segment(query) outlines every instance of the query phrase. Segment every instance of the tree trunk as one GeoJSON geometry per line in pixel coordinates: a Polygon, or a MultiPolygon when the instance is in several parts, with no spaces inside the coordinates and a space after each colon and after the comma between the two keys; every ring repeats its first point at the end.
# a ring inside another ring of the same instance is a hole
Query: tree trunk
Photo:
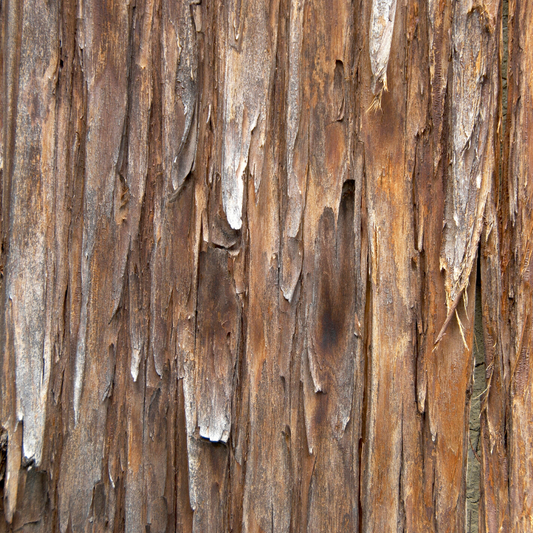
{"type": "Polygon", "coordinates": [[[528,532],[533,528],[533,406],[530,351],[533,346],[533,143],[533,69],[533,0],[124,0],[0,0],[2,90],[0,120],[1,226],[0,285],[0,532],[228,532],[528,532]]]}

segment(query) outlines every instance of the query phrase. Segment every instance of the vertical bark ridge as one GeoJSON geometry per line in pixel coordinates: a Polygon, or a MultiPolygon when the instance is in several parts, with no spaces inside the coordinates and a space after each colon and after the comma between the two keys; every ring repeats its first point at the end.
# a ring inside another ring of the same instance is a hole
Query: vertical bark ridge
{"type": "MultiPolygon", "coordinates": [[[[408,44],[406,38],[409,11],[403,6],[396,11],[386,78],[379,106],[372,105],[374,101],[376,72],[372,60],[372,33],[370,43],[362,42],[363,51],[360,113],[362,117],[361,137],[365,148],[365,180],[367,211],[366,230],[369,244],[369,307],[366,319],[370,322],[367,357],[366,419],[363,437],[361,491],[362,531],[406,529],[406,512],[410,515],[416,507],[416,486],[412,485],[420,475],[409,471],[411,453],[416,453],[417,425],[412,385],[415,341],[414,291],[416,280],[412,262],[414,255],[414,232],[412,212],[412,182],[407,167],[407,151],[411,151],[416,138],[406,138],[406,116],[408,91],[407,78],[413,74],[406,69],[408,44]],[[404,495],[415,495],[415,502],[404,501],[404,495]],[[381,510],[385,505],[387,512],[381,510]]],[[[363,27],[375,23],[375,9],[365,6],[362,19],[363,27]]]]}
{"type": "Polygon", "coordinates": [[[524,531],[531,527],[532,513],[529,487],[532,474],[529,460],[532,441],[526,424],[531,415],[530,389],[531,312],[530,306],[532,290],[531,261],[532,239],[531,199],[533,193],[529,172],[532,153],[529,141],[530,110],[528,104],[531,100],[531,74],[525,66],[529,60],[525,50],[529,49],[531,40],[527,22],[531,19],[531,9],[527,2],[511,1],[509,5],[509,51],[508,106],[502,181],[504,200],[499,206],[503,224],[501,230],[501,267],[504,286],[502,300],[502,317],[510,326],[510,343],[503,348],[508,348],[506,359],[508,378],[506,382],[509,406],[508,416],[509,514],[512,518],[509,531],[524,531]]]}

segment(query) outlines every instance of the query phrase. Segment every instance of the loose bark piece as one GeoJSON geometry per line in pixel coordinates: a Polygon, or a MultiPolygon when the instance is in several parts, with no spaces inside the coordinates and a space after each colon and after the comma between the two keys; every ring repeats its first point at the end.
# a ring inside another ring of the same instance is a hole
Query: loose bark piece
{"type": "Polygon", "coordinates": [[[308,127],[308,114],[302,104],[305,99],[306,84],[303,78],[304,67],[302,53],[304,34],[303,20],[306,0],[295,0],[290,2],[289,26],[288,63],[286,135],[287,150],[287,187],[282,248],[281,281],[281,287],[286,300],[291,301],[301,272],[302,262],[301,222],[304,208],[307,179],[309,150],[308,127]]]}
{"type": "Polygon", "coordinates": [[[246,2],[231,0],[226,7],[226,18],[223,22],[225,34],[225,53],[223,131],[224,139],[222,165],[222,193],[224,209],[230,227],[237,230],[242,227],[242,217],[244,186],[244,174],[247,167],[254,178],[256,189],[259,185],[262,163],[262,149],[265,134],[266,104],[272,73],[272,61],[277,39],[276,22],[277,2],[272,3],[258,0],[246,2]],[[259,144],[255,154],[250,154],[251,139],[253,134],[258,136],[259,144]]]}
{"type": "MultiPolygon", "coordinates": [[[[452,38],[454,49],[452,65],[451,108],[451,179],[447,186],[441,267],[446,273],[446,300],[448,311],[448,318],[453,314],[466,287],[476,258],[478,245],[483,225],[483,216],[491,179],[494,171],[494,132],[493,128],[499,84],[497,64],[498,50],[498,35],[495,30],[499,9],[499,2],[488,2],[479,8],[471,10],[465,5],[455,5],[452,27],[452,38]]],[[[444,325],[436,341],[443,337],[444,325]]]]}
{"type": "Polygon", "coordinates": [[[231,426],[231,417],[230,404],[233,378],[240,337],[240,318],[239,305],[228,269],[231,260],[225,250],[208,247],[206,251],[200,253],[199,272],[197,335],[197,344],[196,351],[198,355],[197,380],[197,422],[200,437],[208,439],[212,442],[228,442],[231,426]]]}
{"type": "Polygon", "coordinates": [[[39,2],[25,2],[22,7],[7,6],[13,35],[8,34],[8,47],[19,47],[17,71],[8,70],[7,75],[17,76],[11,82],[16,85],[16,101],[6,101],[8,106],[13,105],[13,128],[18,132],[6,154],[10,161],[6,177],[9,181],[8,217],[10,246],[6,267],[6,305],[10,318],[8,327],[12,328],[12,338],[16,371],[17,419],[24,422],[23,437],[23,458],[41,464],[47,399],[52,353],[52,311],[54,287],[54,237],[52,227],[55,182],[53,173],[55,158],[56,104],[54,96],[58,66],[57,33],[58,8],[39,2]]]}
{"type": "Polygon", "coordinates": [[[372,74],[371,89],[375,96],[383,90],[387,91],[387,68],[393,36],[396,11],[396,0],[373,0],[370,25],[369,48],[372,74]]]}

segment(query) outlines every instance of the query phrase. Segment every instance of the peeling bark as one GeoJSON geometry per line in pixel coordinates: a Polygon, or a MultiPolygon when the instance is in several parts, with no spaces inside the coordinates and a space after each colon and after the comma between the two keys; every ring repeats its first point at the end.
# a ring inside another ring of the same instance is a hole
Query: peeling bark
{"type": "Polygon", "coordinates": [[[530,0],[430,1],[365,0],[97,1],[6,0],[1,2],[0,181],[1,188],[0,313],[0,531],[196,531],[462,531],[471,527],[467,513],[467,460],[480,460],[479,532],[530,531],[532,518],[531,374],[533,213],[530,74],[532,12],[530,0]],[[479,447],[473,449],[468,429],[475,368],[474,342],[484,342],[486,389],[480,395],[479,447]],[[480,304],[484,331],[474,339],[475,315],[480,304]]]}

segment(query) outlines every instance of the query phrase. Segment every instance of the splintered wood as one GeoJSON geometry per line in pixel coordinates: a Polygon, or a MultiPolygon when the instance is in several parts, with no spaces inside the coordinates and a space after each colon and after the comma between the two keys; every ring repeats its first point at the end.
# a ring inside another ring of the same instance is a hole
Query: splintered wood
{"type": "Polygon", "coordinates": [[[0,181],[1,185],[0,314],[0,532],[373,532],[527,532],[533,529],[533,356],[533,144],[533,0],[128,0],[0,0],[0,181]],[[475,365],[473,342],[484,344],[486,375],[481,378],[480,416],[474,450],[468,431],[475,365]],[[466,511],[467,471],[479,471],[480,500],[476,525],[466,511]],[[467,469],[473,457],[481,467],[467,469]]]}

